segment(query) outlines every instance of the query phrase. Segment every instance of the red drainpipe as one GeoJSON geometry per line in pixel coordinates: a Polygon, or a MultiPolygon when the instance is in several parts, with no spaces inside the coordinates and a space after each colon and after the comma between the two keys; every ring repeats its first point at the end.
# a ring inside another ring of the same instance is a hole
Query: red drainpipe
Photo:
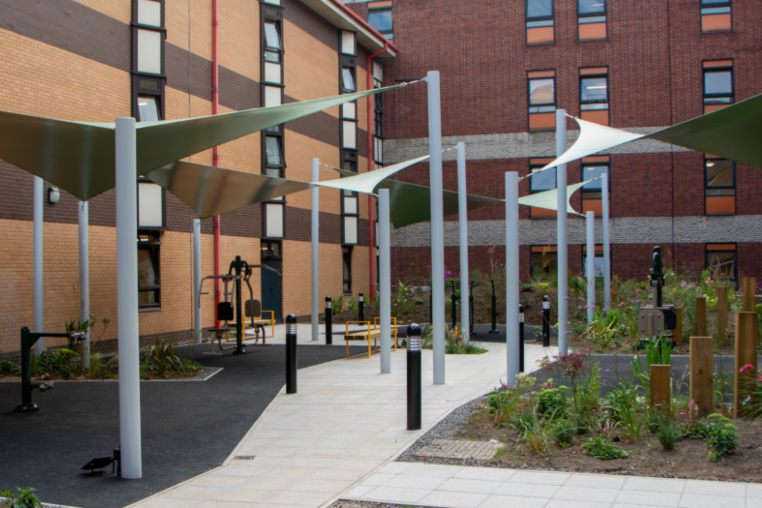
{"type": "MultiPolygon", "coordinates": [[[[218,0],[212,0],[212,114],[218,114],[219,100],[218,36],[218,0]]],[[[215,214],[213,223],[214,245],[214,274],[219,276],[220,270],[220,216],[215,214]]],[[[220,302],[220,283],[219,279],[215,279],[214,298],[215,296],[215,327],[219,328],[220,322],[217,316],[217,309],[220,302]]],[[[212,150],[212,165],[217,168],[219,157],[218,148],[216,145],[212,150]]]]}
{"type": "MultiPolygon", "coordinates": [[[[373,304],[375,293],[375,273],[374,268],[375,258],[374,217],[373,196],[369,194],[368,199],[369,233],[369,301],[373,304]]],[[[374,123],[371,113],[371,96],[366,99],[367,145],[367,171],[373,171],[373,165],[374,155],[373,146],[373,131],[374,123]]],[[[367,57],[366,90],[370,90],[373,86],[373,70],[372,65],[374,60],[379,56],[387,51],[389,46],[389,42],[385,40],[383,48],[371,54],[367,57]]]]}

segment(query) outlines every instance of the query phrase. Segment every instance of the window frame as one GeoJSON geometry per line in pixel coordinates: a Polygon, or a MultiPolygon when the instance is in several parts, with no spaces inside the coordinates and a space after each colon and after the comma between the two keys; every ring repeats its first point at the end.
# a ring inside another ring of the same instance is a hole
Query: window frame
{"type": "Polygon", "coordinates": [[[548,188],[539,189],[535,189],[534,184],[534,175],[535,171],[540,169],[546,165],[544,164],[534,164],[530,163],[529,168],[529,190],[530,194],[537,194],[535,193],[543,192],[557,188],[557,174],[555,168],[546,170],[542,173],[551,174],[553,178],[553,186],[548,188]]]}
{"type": "Polygon", "coordinates": [[[524,4],[525,6],[525,24],[526,28],[533,28],[549,26],[554,26],[555,6],[554,7],[555,0],[547,0],[550,4],[550,15],[538,16],[530,17],[529,12],[529,6],[530,2],[535,1],[547,1],[545,0],[525,0],[524,4]],[[546,20],[550,20],[550,24],[543,25],[539,25],[531,27],[529,25],[530,22],[540,22],[546,20]]]}
{"type": "Polygon", "coordinates": [[[609,76],[608,72],[604,73],[582,74],[584,69],[580,69],[579,80],[579,99],[580,111],[597,111],[610,110],[610,89],[609,76]],[[605,101],[601,100],[583,100],[583,81],[589,79],[599,79],[603,77],[606,81],[606,97],[605,101]],[[605,104],[605,108],[589,107],[584,106],[595,105],[597,104],[605,104]]]}
{"type": "Polygon", "coordinates": [[[704,244],[704,268],[711,271],[711,267],[709,264],[709,259],[712,254],[718,253],[722,253],[726,254],[731,253],[733,254],[733,271],[731,279],[737,286],[738,280],[738,247],[736,242],[708,242],[704,244]],[[711,246],[724,246],[726,245],[732,245],[734,249],[711,249],[711,246]]]}
{"type": "Polygon", "coordinates": [[[548,113],[553,112],[557,109],[557,105],[558,101],[555,70],[545,69],[547,70],[537,70],[529,71],[526,78],[527,80],[527,108],[528,114],[548,113]],[[553,85],[553,103],[532,104],[532,91],[531,87],[532,81],[539,81],[542,80],[551,80],[553,85]],[[530,77],[529,74],[535,72],[554,72],[554,76],[542,77],[530,77]],[[532,108],[540,108],[536,111],[532,111],[532,108]],[[552,108],[546,111],[542,108],[548,108],[552,108]]]}
{"type": "Polygon", "coordinates": [[[722,105],[726,105],[735,103],[735,84],[734,59],[725,59],[732,62],[728,65],[711,66],[707,67],[707,63],[716,62],[718,60],[704,60],[702,63],[702,101],[704,106],[722,105]],[[730,76],[730,94],[718,93],[707,93],[706,86],[706,75],[709,73],[719,73],[721,72],[729,72],[730,76]],[[730,101],[724,102],[711,99],[720,99],[727,97],[730,101]]]}
{"type": "Polygon", "coordinates": [[[160,26],[144,24],[138,21],[139,0],[131,0],[131,21],[130,25],[131,47],[131,61],[130,65],[131,83],[131,113],[133,118],[140,119],[138,99],[142,96],[155,98],[157,103],[157,113],[160,121],[165,118],[165,93],[166,77],[165,73],[166,57],[166,17],[165,0],[148,0],[157,2],[160,7],[160,26]],[[156,31],[160,36],[160,74],[138,71],[138,34],[140,30],[156,31]],[[148,88],[142,85],[149,82],[155,83],[155,87],[148,88]]]}
{"type": "Polygon", "coordinates": [[[737,169],[736,162],[722,157],[704,154],[703,163],[704,187],[704,215],[712,217],[732,216],[737,214],[737,169]],[[732,174],[732,185],[719,185],[709,186],[708,161],[725,161],[730,162],[732,174]],[[708,206],[708,197],[719,197],[721,196],[732,196],[734,199],[733,213],[709,213],[708,206]],[[722,194],[709,194],[710,190],[732,190],[732,193],[722,194]]]}
{"type": "MultiPolygon", "coordinates": [[[[138,282],[138,296],[141,293],[154,292],[154,297],[155,301],[151,303],[140,303],[140,297],[138,297],[138,304],[139,310],[152,309],[161,309],[161,239],[160,230],[140,228],[138,231],[137,246],[138,251],[145,250],[149,251],[150,256],[155,274],[156,283],[152,285],[140,285],[138,282]],[[149,240],[141,240],[141,236],[147,236],[152,238],[149,240]]],[[[140,269],[138,265],[137,269],[139,274],[140,269]]]]}
{"type": "Polygon", "coordinates": [[[732,0],[721,0],[713,5],[704,5],[705,0],[699,0],[699,31],[702,35],[706,34],[734,32],[733,9],[733,4],[732,0]],[[728,29],[722,29],[704,30],[703,21],[705,16],[720,15],[722,14],[727,14],[730,19],[730,24],[728,29]],[[724,12],[709,12],[714,9],[728,9],[724,12]]]}
{"type": "Polygon", "coordinates": [[[394,36],[394,27],[393,4],[389,6],[377,7],[368,7],[367,18],[368,24],[384,36],[388,40],[392,41],[394,36]],[[371,23],[371,15],[381,13],[388,12],[390,20],[390,30],[382,30],[371,23]]]}
{"type": "Polygon", "coordinates": [[[556,260],[548,265],[556,268],[541,275],[544,275],[552,276],[553,273],[557,273],[558,267],[558,257],[557,245],[547,244],[531,244],[530,246],[529,267],[530,277],[541,276],[540,274],[536,274],[534,269],[536,256],[545,256],[552,255],[556,260]],[[537,252],[534,250],[539,248],[542,249],[548,249],[548,252],[537,252]]]}
{"type": "Polygon", "coordinates": [[[353,245],[342,245],[342,289],[344,295],[352,294],[353,277],[352,276],[352,267],[353,245]],[[347,264],[347,258],[349,261],[347,264]]]}

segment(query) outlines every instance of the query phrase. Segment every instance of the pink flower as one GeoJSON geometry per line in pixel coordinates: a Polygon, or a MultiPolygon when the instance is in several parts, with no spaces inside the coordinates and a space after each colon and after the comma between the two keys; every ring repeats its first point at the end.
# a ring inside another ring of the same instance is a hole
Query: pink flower
{"type": "Polygon", "coordinates": [[[762,382],[762,375],[758,377],[757,380],[757,381],[762,382]]]}
{"type": "Polygon", "coordinates": [[[739,373],[742,374],[753,371],[754,369],[755,368],[751,365],[753,364],[746,364],[739,369],[739,373]]]}

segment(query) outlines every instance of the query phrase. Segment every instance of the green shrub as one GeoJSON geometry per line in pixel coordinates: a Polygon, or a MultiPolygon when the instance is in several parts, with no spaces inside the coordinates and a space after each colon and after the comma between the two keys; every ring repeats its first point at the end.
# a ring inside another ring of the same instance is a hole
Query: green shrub
{"type": "Polygon", "coordinates": [[[577,426],[578,432],[583,433],[596,426],[598,421],[598,411],[600,407],[600,366],[596,363],[592,363],[588,375],[582,378],[578,381],[576,391],[574,391],[572,399],[573,405],[572,417],[577,426]]]}
{"type": "Polygon", "coordinates": [[[644,424],[644,418],[638,400],[638,391],[636,387],[620,383],[618,387],[611,391],[607,396],[605,400],[605,407],[607,418],[621,427],[630,439],[635,440],[639,438],[644,424]]]}
{"type": "Polygon", "coordinates": [[[518,406],[518,398],[515,392],[508,390],[495,390],[488,395],[488,409],[490,414],[493,415],[493,422],[497,425],[504,425],[512,417],[514,412],[518,406]]]}
{"type": "Polygon", "coordinates": [[[16,493],[10,490],[0,490],[0,497],[6,498],[6,502],[0,501],[0,506],[8,506],[12,508],[39,508],[43,506],[35,494],[35,489],[27,487],[25,488],[18,488],[16,493]]]}
{"type": "Polygon", "coordinates": [[[595,350],[599,352],[608,352],[613,346],[618,347],[626,339],[635,335],[635,333],[637,325],[624,307],[614,307],[606,314],[596,313],[595,317],[587,331],[588,337],[594,344],[595,350]]]}
{"type": "Polygon", "coordinates": [[[688,430],[687,437],[693,439],[702,440],[706,439],[710,436],[711,432],[711,425],[708,421],[704,420],[694,419],[690,425],[688,430]]]}
{"type": "Polygon", "coordinates": [[[160,376],[165,376],[171,374],[192,374],[196,372],[200,369],[200,365],[193,360],[180,358],[176,353],[172,345],[158,340],[153,345],[141,354],[141,376],[146,376],[150,374],[160,376]]]}
{"type": "Polygon", "coordinates": [[[587,454],[595,458],[602,460],[622,459],[628,457],[629,453],[619,448],[607,439],[603,437],[599,436],[590,438],[582,445],[587,454]]]}
{"type": "Polygon", "coordinates": [[[736,450],[738,443],[737,427],[731,423],[729,419],[717,413],[713,413],[706,418],[709,425],[709,434],[706,442],[708,449],[708,458],[712,461],[716,461],[725,456],[731,454],[736,450]]]}
{"type": "Polygon", "coordinates": [[[61,377],[67,379],[73,377],[81,372],[81,363],[79,354],[71,349],[65,348],[61,348],[51,352],[45,352],[37,359],[33,363],[33,374],[37,376],[61,377]]]}
{"type": "Polygon", "coordinates": [[[487,352],[487,350],[470,343],[469,344],[447,343],[445,350],[446,354],[482,354],[487,352]]]}
{"type": "Polygon", "coordinates": [[[542,417],[548,419],[564,419],[568,417],[568,396],[570,389],[564,385],[556,388],[550,388],[540,391],[537,395],[537,413],[542,417]]]}
{"type": "Polygon", "coordinates": [[[571,446],[573,443],[574,436],[577,431],[576,425],[571,421],[567,419],[558,419],[553,424],[551,431],[554,441],[559,447],[564,448],[571,446]]]}
{"type": "Polygon", "coordinates": [[[674,449],[675,443],[682,439],[684,433],[680,427],[676,425],[668,417],[663,417],[656,430],[656,434],[662,447],[666,451],[670,451],[674,449]]]}
{"type": "Polygon", "coordinates": [[[18,364],[14,362],[0,359],[0,376],[16,376],[20,375],[20,368],[18,364]]]}

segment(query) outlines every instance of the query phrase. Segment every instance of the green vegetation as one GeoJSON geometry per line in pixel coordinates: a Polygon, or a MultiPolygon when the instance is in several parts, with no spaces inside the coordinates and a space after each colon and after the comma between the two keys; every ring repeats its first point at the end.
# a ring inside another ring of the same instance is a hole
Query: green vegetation
{"type": "Polygon", "coordinates": [[[619,448],[610,441],[604,437],[599,436],[590,438],[583,444],[583,448],[588,455],[603,460],[623,459],[629,457],[629,453],[619,448]]]}
{"type": "Polygon", "coordinates": [[[161,342],[157,340],[155,344],[150,347],[141,354],[140,370],[142,378],[149,377],[170,377],[173,375],[193,375],[200,369],[200,365],[196,362],[192,360],[179,357],[171,344],[161,342]]]}
{"type": "Polygon", "coordinates": [[[16,493],[11,490],[0,490],[0,507],[19,508],[40,508],[42,505],[35,493],[35,489],[27,487],[23,488],[18,488],[16,493]]]}
{"type": "Polygon", "coordinates": [[[738,443],[737,427],[731,423],[729,419],[717,413],[713,413],[707,417],[708,429],[706,429],[708,435],[706,443],[708,450],[708,458],[712,461],[716,461],[725,456],[733,453],[737,449],[738,443]]]}

